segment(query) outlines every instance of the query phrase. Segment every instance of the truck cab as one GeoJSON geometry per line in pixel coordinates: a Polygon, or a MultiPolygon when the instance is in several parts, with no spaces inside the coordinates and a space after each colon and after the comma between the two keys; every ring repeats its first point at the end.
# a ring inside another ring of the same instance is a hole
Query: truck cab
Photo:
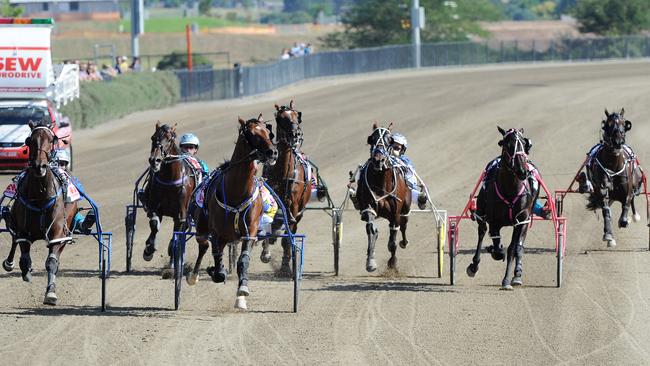
{"type": "Polygon", "coordinates": [[[0,170],[21,170],[27,167],[29,152],[24,140],[32,133],[28,125],[30,121],[38,122],[43,121],[51,125],[54,132],[59,138],[58,149],[68,149],[72,157],[72,130],[70,122],[58,113],[58,108],[79,96],[79,71],[77,65],[52,65],[50,42],[51,30],[54,23],[52,19],[0,18],[0,170]]]}

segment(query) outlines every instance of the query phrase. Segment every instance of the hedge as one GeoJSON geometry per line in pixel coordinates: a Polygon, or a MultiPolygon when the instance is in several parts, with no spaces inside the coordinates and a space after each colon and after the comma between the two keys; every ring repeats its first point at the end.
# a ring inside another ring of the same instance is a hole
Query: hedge
{"type": "Polygon", "coordinates": [[[89,128],[126,115],[134,112],[164,107],[173,105],[179,100],[180,86],[178,79],[172,72],[142,72],[120,75],[110,81],[81,82],[80,98],[69,103],[60,109],[62,115],[69,117],[75,128],[89,128]]]}

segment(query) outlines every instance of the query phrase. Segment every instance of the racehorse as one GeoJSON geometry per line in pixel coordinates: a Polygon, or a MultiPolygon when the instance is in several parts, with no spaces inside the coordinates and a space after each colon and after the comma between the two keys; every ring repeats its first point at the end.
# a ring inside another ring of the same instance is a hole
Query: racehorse
{"type": "MultiPolygon", "coordinates": [[[[265,169],[264,174],[269,184],[279,197],[284,205],[289,222],[289,228],[293,233],[297,232],[297,227],[303,215],[304,210],[310,199],[312,184],[309,179],[310,167],[300,150],[303,140],[303,133],[300,126],[302,122],[302,113],[295,110],[293,100],[288,107],[275,105],[276,111],[277,135],[277,147],[279,154],[276,164],[265,169]]],[[[283,250],[282,265],[279,273],[291,275],[290,261],[291,257],[291,244],[289,238],[284,237],[282,241],[283,250]]],[[[260,258],[262,262],[266,263],[270,261],[269,243],[274,243],[274,239],[264,240],[263,248],[260,258]]],[[[283,223],[281,220],[276,219],[273,224],[273,232],[276,233],[283,223]]]]}
{"type": "Polygon", "coordinates": [[[396,239],[397,229],[401,231],[402,239],[399,244],[401,248],[406,248],[408,241],[406,237],[406,232],[411,202],[411,193],[399,164],[395,163],[391,156],[390,147],[392,143],[391,133],[392,123],[387,127],[379,127],[375,122],[372,127],[373,131],[367,139],[367,143],[371,146],[369,159],[360,171],[356,195],[362,220],[366,222],[366,230],[368,238],[366,269],[369,273],[377,270],[377,264],[375,258],[375,246],[378,235],[378,230],[374,222],[377,216],[389,220],[390,234],[388,244],[388,248],[391,254],[388,264],[388,268],[396,268],[397,264],[396,249],[397,251],[396,239]]]}
{"type": "MultiPolygon", "coordinates": [[[[143,193],[141,196],[147,213],[151,232],[147,240],[143,255],[144,261],[150,261],[156,249],[156,236],[159,230],[162,217],[167,216],[174,220],[174,231],[185,231],[187,227],[187,214],[189,202],[201,173],[186,161],[185,157],[181,154],[175,140],[176,136],[176,125],[172,126],[158,122],[155,127],[155,131],[151,138],[151,151],[149,159],[149,177],[143,193]]],[[[173,240],[169,240],[168,253],[171,262],[171,252],[173,240]]],[[[168,277],[171,273],[163,272],[163,277],[168,277]]]]}
{"type": "Polygon", "coordinates": [[[25,143],[29,148],[29,156],[27,172],[17,185],[16,198],[11,208],[7,226],[12,234],[12,249],[9,256],[5,262],[12,262],[16,244],[20,246],[21,254],[19,264],[23,280],[31,283],[32,275],[32,266],[30,254],[31,245],[34,241],[41,240],[47,241],[49,250],[45,265],[48,276],[46,291],[43,303],[47,305],[56,305],[57,301],[55,278],[58,270],[59,258],[67,243],[72,241],[70,227],[76,208],[76,203],[65,204],[65,183],[60,174],[55,173],[50,164],[54,150],[58,143],[58,138],[49,125],[42,123],[37,124],[30,121],[31,132],[25,143]]]}
{"type": "Polygon", "coordinates": [[[631,205],[634,222],[639,222],[640,216],[635,209],[634,198],[638,194],[642,180],[642,173],[638,162],[631,149],[624,148],[626,132],[632,129],[632,123],[624,118],[624,108],[618,113],[610,113],[605,109],[606,120],[602,120],[603,140],[602,146],[591,160],[586,168],[589,180],[593,183],[594,191],[588,197],[587,209],[594,210],[601,208],[604,220],[604,232],[603,241],[608,241],[608,246],[612,247],[616,245],[612,232],[610,206],[615,201],[621,202],[622,210],[618,223],[619,227],[624,228],[628,226],[628,210],[631,205]]]}
{"type": "Polygon", "coordinates": [[[512,129],[505,131],[499,127],[497,128],[504,138],[497,143],[502,149],[499,166],[484,182],[484,188],[480,192],[477,198],[477,207],[473,215],[478,223],[478,242],[476,251],[472,261],[467,268],[467,274],[473,278],[478,271],[483,238],[488,229],[494,245],[488,249],[495,260],[503,260],[506,254],[501,242],[500,231],[502,227],[513,226],[511,242],[507,250],[507,261],[505,275],[502,281],[502,290],[512,290],[514,286],[522,285],[522,267],[523,247],[528,228],[531,222],[533,205],[539,194],[539,189],[533,186],[531,182],[531,171],[525,149],[525,140],[523,136],[523,130],[512,129]],[[511,282],[509,276],[514,258],[515,262],[514,275],[511,282]]]}
{"type": "Polygon", "coordinates": [[[194,285],[198,280],[198,273],[202,259],[211,242],[215,266],[207,269],[214,283],[224,283],[227,275],[223,260],[223,252],[226,245],[241,240],[241,252],[237,262],[237,271],[239,280],[235,307],[243,310],[247,308],[245,297],[249,296],[248,279],[248,270],[252,246],[256,240],[260,218],[263,212],[263,203],[260,191],[260,183],[257,178],[256,160],[273,166],[279,154],[270,138],[270,133],[260,113],[259,117],[245,121],[239,117],[239,133],[231,159],[218,167],[204,187],[204,195],[203,208],[196,208],[194,212],[196,227],[196,238],[199,245],[199,251],[193,271],[187,275],[187,284],[194,285]]]}

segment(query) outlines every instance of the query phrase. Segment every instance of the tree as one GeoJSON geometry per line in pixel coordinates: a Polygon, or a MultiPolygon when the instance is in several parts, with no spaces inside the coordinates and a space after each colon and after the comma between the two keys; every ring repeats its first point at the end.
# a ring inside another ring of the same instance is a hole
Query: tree
{"type": "Polygon", "coordinates": [[[9,1],[10,0],[1,0],[0,5],[0,16],[5,17],[18,17],[22,14],[23,10],[23,8],[15,6],[12,6],[9,1]]]}
{"type": "Polygon", "coordinates": [[[307,11],[308,9],[308,1],[306,0],[284,0],[284,5],[283,10],[284,12],[288,12],[307,11]]]}
{"type": "Polygon", "coordinates": [[[580,24],[580,30],[583,32],[591,32],[603,35],[616,35],[635,34],[642,30],[650,28],[650,1],[646,0],[579,0],[572,12],[580,24]]]}
{"type": "MultiPolygon", "coordinates": [[[[342,20],[346,30],[340,34],[332,34],[320,39],[326,47],[334,48],[345,47],[368,47],[395,44],[409,43],[410,37],[410,0],[359,0],[344,16],[342,20]]],[[[443,41],[458,41],[467,40],[469,35],[487,35],[477,22],[485,20],[499,20],[502,14],[497,7],[488,0],[458,0],[454,1],[432,0],[421,0],[420,5],[425,8],[426,20],[426,25],[421,34],[422,40],[426,42],[443,41]]]]}
{"type": "Polygon", "coordinates": [[[198,9],[200,14],[203,15],[209,15],[210,12],[212,7],[212,0],[199,0],[199,4],[198,9]]]}

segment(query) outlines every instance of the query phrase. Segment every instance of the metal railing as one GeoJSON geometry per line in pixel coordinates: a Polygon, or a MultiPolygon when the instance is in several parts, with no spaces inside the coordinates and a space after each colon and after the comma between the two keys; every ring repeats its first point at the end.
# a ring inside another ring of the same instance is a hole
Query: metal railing
{"type": "MultiPolygon", "coordinates": [[[[181,101],[192,101],[235,98],[263,93],[306,79],[340,75],[364,73],[413,67],[412,49],[410,45],[400,45],[371,48],[317,53],[298,58],[247,67],[220,70],[210,69],[192,70],[175,70],[181,84],[181,101]]],[[[533,62],[611,59],[622,59],[650,57],[650,37],[644,36],[618,37],[586,39],[495,41],[422,44],[421,53],[421,66],[426,67],[436,67],[521,62],[533,62]]]]}

